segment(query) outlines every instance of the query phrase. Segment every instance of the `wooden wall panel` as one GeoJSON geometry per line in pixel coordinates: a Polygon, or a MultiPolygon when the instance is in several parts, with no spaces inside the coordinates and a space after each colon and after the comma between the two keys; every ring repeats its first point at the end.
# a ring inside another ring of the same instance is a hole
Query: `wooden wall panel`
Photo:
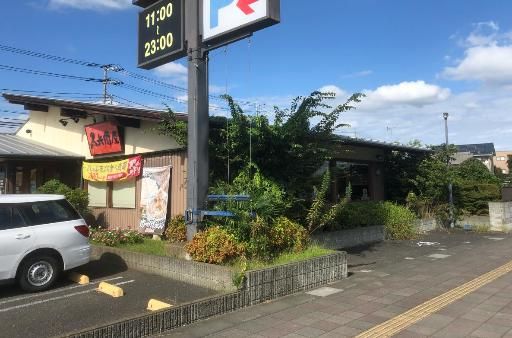
{"type": "MultiPolygon", "coordinates": [[[[186,183],[187,155],[186,151],[175,151],[167,153],[143,154],[144,167],[158,167],[171,165],[171,171],[168,213],[171,217],[184,214],[186,203],[186,183]]],[[[112,229],[118,228],[121,229],[130,229],[137,230],[138,228],[141,216],[140,206],[141,178],[136,178],[136,209],[104,208],[91,208],[94,218],[93,222],[98,225],[112,229]]]]}

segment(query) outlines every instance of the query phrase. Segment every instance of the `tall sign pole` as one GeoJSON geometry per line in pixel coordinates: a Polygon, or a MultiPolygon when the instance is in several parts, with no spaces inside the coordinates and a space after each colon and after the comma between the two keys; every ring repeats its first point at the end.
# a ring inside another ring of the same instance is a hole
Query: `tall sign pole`
{"type": "Polygon", "coordinates": [[[185,5],[186,19],[186,33],[188,61],[188,160],[187,183],[187,210],[191,211],[187,232],[187,240],[191,240],[196,233],[200,216],[198,211],[204,210],[207,196],[209,164],[208,151],[209,120],[208,79],[208,52],[203,47],[200,27],[202,15],[202,11],[199,0],[187,0],[185,5]]]}
{"type": "Polygon", "coordinates": [[[188,146],[187,189],[187,208],[185,212],[187,223],[187,240],[191,240],[198,230],[198,225],[205,210],[208,188],[209,163],[208,148],[209,126],[208,65],[208,51],[212,50],[249,36],[254,32],[280,22],[280,0],[132,0],[133,4],[143,8],[139,13],[138,66],[144,69],[151,69],[186,56],[188,57],[188,146]]]}

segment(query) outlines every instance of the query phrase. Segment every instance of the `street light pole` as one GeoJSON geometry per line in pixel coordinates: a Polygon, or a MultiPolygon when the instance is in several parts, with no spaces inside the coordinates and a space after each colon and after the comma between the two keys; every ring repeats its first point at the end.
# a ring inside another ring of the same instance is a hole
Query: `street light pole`
{"type": "MultiPolygon", "coordinates": [[[[452,186],[451,177],[449,176],[448,190],[449,196],[449,216],[450,228],[454,228],[454,215],[453,194],[453,190],[452,186]]],[[[449,114],[446,112],[442,114],[445,122],[445,147],[447,159],[447,169],[449,173],[450,160],[449,151],[448,129],[448,122],[447,122],[449,114]]]]}

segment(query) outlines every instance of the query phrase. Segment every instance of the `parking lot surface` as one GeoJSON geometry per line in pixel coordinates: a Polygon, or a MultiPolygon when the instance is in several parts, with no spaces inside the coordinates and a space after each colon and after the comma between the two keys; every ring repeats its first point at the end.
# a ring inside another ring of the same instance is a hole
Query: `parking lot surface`
{"type": "Polygon", "coordinates": [[[151,297],[173,305],[178,305],[183,303],[213,295],[215,291],[194,286],[181,282],[132,270],[107,268],[98,262],[93,262],[77,270],[89,276],[91,282],[87,285],[79,285],[62,278],[56,287],[48,291],[35,294],[28,294],[23,292],[15,286],[0,286],[0,337],[16,338],[20,337],[60,337],[92,327],[96,327],[135,316],[147,313],[146,306],[151,297]],[[123,288],[125,295],[119,298],[113,298],[97,291],[98,283],[105,281],[123,288]]]}

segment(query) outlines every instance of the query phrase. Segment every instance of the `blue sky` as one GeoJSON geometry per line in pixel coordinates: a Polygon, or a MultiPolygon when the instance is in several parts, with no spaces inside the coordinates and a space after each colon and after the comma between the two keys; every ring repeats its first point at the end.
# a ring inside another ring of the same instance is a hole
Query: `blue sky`
{"type": "MultiPolygon", "coordinates": [[[[444,139],[442,112],[450,112],[450,142],[457,143],[495,142],[497,149],[512,149],[512,94],[512,2],[501,0],[453,0],[449,1],[373,0],[281,0],[281,24],[256,33],[252,38],[212,52],[210,58],[210,82],[212,94],[229,93],[238,98],[267,105],[262,109],[271,117],[271,105],[285,106],[293,97],[321,89],[333,91],[338,94],[337,102],[341,102],[353,92],[365,92],[367,97],[358,109],[343,116],[342,120],[353,126],[339,131],[348,135],[391,141],[407,142],[412,139],[419,139],[427,144],[441,143],[444,139]]],[[[136,69],[137,9],[129,0],[31,0],[5,2],[0,23],[0,44],[70,58],[96,62],[102,64],[119,64],[128,70],[186,88],[186,70],[184,60],[150,71],[136,69]]],[[[0,70],[0,88],[40,91],[101,94],[101,84],[45,77],[0,70]]],[[[0,65],[5,65],[51,72],[98,78],[102,76],[101,69],[48,61],[0,51],[0,65]]],[[[118,97],[146,105],[161,107],[164,100],[113,86],[109,91],[118,97]]],[[[184,100],[184,92],[156,86],[114,73],[113,77],[135,86],[166,94],[184,100]]],[[[0,110],[19,111],[20,107],[0,102],[0,110]]],[[[183,105],[165,101],[178,110],[183,110],[183,105]]],[[[76,99],[86,97],[81,95],[60,95],[76,99]]],[[[223,110],[212,110],[212,114],[224,114],[223,110]]],[[[99,98],[86,96],[92,101],[99,98]]]]}

